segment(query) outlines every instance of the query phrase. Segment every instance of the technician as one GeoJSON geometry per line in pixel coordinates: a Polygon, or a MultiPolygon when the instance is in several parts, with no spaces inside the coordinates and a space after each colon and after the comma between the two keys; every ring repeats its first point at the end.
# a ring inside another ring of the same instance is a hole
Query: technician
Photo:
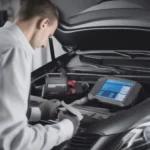
{"type": "MultiPolygon", "coordinates": [[[[28,124],[28,120],[26,116],[26,113],[28,109],[28,97],[29,93],[32,57],[36,48],[42,47],[46,47],[47,43],[49,37],[53,35],[57,27],[58,23],[58,14],[57,9],[53,6],[49,0],[26,0],[22,6],[14,23],[8,22],[0,29],[0,149],[9,150],[49,150],[63,142],[69,139],[76,133],[79,126],[79,121],[76,117],[60,113],[59,118],[60,122],[54,125],[49,125],[43,126],[39,124],[32,126],[28,124]]],[[[41,118],[51,119],[51,117],[55,114],[57,107],[59,107],[59,102],[54,100],[55,101],[42,103],[42,107],[31,109],[29,118],[35,120],[41,118]]]]}

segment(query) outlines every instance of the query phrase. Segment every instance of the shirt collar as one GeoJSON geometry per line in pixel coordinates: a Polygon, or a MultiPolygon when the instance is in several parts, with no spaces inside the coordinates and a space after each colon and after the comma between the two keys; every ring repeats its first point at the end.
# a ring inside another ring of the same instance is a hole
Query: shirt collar
{"type": "Polygon", "coordinates": [[[33,54],[35,53],[35,51],[31,46],[24,34],[18,26],[13,23],[9,21],[8,20],[4,26],[4,28],[6,28],[12,31],[14,35],[15,37],[16,35],[17,42],[19,42],[24,48],[26,50],[30,53],[33,54]]]}

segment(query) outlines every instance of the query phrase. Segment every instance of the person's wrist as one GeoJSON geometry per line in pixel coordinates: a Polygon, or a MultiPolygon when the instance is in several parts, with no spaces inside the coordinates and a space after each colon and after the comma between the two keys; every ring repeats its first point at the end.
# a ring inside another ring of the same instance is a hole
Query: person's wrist
{"type": "Polygon", "coordinates": [[[37,107],[32,107],[31,110],[31,115],[29,119],[29,121],[34,122],[32,121],[37,121],[41,120],[41,116],[42,114],[41,110],[37,107]]]}

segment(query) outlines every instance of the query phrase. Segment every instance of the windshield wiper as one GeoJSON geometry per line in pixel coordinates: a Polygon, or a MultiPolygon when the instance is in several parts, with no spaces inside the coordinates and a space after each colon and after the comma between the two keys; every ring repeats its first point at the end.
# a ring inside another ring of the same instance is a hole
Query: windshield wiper
{"type": "Polygon", "coordinates": [[[66,68],[72,71],[87,72],[92,72],[103,73],[118,74],[118,75],[126,73],[123,71],[123,70],[115,68],[116,67],[110,66],[100,65],[89,63],[84,64],[86,65],[80,66],[68,67],[66,68]]]}
{"type": "Polygon", "coordinates": [[[71,71],[75,71],[88,73],[90,72],[105,73],[116,74],[120,75],[123,74],[121,75],[125,74],[146,73],[150,74],[150,68],[142,67],[131,66],[117,65],[99,65],[87,63],[86,64],[85,66],[79,66],[69,67],[67,68],[71,71]]]}
{"type": "MultiPolygon", "coordinates": [[[[135,50],[137,51],[133,50],[94,50],[90,51],[77,51],[76,54],[79,55],[85,55],[89,56],[88,55],[92,57],[92,56],[96,56],[96,57],[103,56],[103,57],[106,56],[115,56],[119,57],[119,56],[131,59],[133,59],[137,57],[150,57],[150,53],[149,51],[135,50]]],[[[103,58],[101,57],[101,59],[103,58]]]]}
{"type": "Polygon", "coordinates": [[[143,67],[133,66],[119,65],[110,65],[112,66],[116,68],[116,69],[120,69],[126,71],[135,72],[146,73],[150,73],[150,68],[143,67]]]}
{"type": "Polygon", "coordinates": [[[135,51],[131,52],[133,51],[129,52],[131,51],[126,52],[122,52],[118,51],[120,52],[116,51],[114,52],[117,53],[123,56],[127,57],[131,59],[134,59],[136,57],[150,57],[150,52],[146,51],[139,51],[133,52],[135,51]]]}

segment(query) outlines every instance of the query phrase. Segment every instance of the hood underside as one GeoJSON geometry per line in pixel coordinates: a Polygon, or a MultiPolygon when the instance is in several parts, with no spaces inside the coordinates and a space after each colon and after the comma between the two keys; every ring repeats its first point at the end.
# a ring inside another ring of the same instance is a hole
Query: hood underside
{"type": "Polygon", "coordinates": [[[92,50],[92,49],[96,50],[115,49],[119,50],[123,49],[130,50],[144,49],[145,50],[149,49],[149,43],[147,37],[149,36],[150,24],[149,19],[150,21],[150,1],[146,0],[75,0],[77,1],[71,0],[51,0],[58,9],[59,10],[60,18],[59,26],[55,35],[59,42],[64,46],[69,46],[76,47],[76,49],[85,50],[92,50]]]}

